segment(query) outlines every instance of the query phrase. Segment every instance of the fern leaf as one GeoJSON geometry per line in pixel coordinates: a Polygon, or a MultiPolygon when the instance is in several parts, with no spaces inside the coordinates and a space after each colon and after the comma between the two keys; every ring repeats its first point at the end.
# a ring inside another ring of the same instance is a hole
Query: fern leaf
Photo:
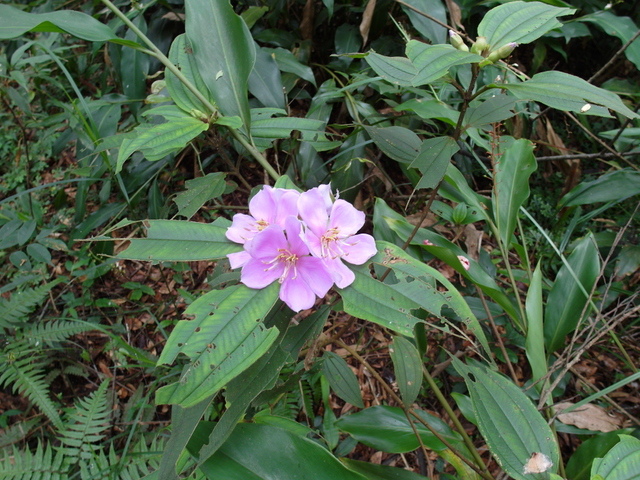
{"type": "Polygon", "coordinates": [[[10,299],[0,298],[0,328],[4,329],[17,327],[16,326],[26,322],[30,313],[35,309],[35,307],[42,303],[47,296],[49,292],[54,286],[63,280],[59,279],[40,286],[13,293],[10,299]]]}
{"type": "Polygon", "coordinates": [[[49,395],[49,387],[44,381],[45,373],[42,367],[42,363],[36,362],[31,358],[26,355],[30,351],[22,351],[19,358],[16,351],[0,354],[0,364],[5,365],[4,370],[0,376],[0,386],[5,386],[12,385],[13,391],[26,397],[38,407],[51,421],[58,428],[62,428],[63,424],[56,406],[51,399],[49,395]]]}
{"type": "Polygon", "coordinates": [[[36,450],[32,452],[28,450],[20,450],[14,447],[10,452],[5,452],[4,456],[0,458],[0,479],[7,480],[38,479],[43,478],[54,480],[61,480],[69,478],[67,471],[63,464],[63,455],[59,452],[54,455],[51,445],[47,444],[43,447],[41,443],[38,443],[36,450]]]}
{"type": "Polygon", "coordinates": [[[19,442],[25,438],[26,438],[29,433],[40,421],[37,417],[32,419],[17,423],[4,429],[0,429],[0,449],[19,442]]]}
{"type": "Polygon", "coordinates": [[[88,331],[95,330],[95,326],[87,322],[58,320],[47,322],[39,322],[21,332],[21,336],[28,340],[33,345],[38,346],[42,343],[43,344],[51,345],[55,342],[60,342],[65,340],[74,335],[88,331]]]}
{"type": "Polygon", "coordinates": [[[60,433],[60,439],[62,443],[60,450],[64,452],[67,460],[72,461],[79,459],[90,460],[95,458],[96,450],[105,436],[105,430],[109,427],[108,422],[110,414],[107,398],[107,390],[108,382],[104,381],[98,389],[85,398],[76,401],[75,407],[70,413],[65,426],[60,433]]]}

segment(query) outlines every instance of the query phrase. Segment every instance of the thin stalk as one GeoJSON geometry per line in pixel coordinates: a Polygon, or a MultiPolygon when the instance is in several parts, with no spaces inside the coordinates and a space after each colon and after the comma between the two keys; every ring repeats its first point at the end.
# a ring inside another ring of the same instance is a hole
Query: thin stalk
{"type": "MultiPolygon", "coordinates": [[[[137,48],[139,50],[152,56],[158,59],[170,72],[174,74],[187,89],[194,94],[199,101],[209,109],[211,114],[218,115],[219,113],[218,108],[208,100],[156,46],[138,27],[109,0],[101,0],[109,9],[149,47],[149,50],[137,48]]],[[[274,180],[280,179],[280,174],[270,165],[268,161],[257,149],[251,142],[249,142],[238,130],[229,128],[231,134],[254,158],[267,172],[274,180]]]]}
{"type": "Polygon", "coordinates": [[[487,468],[470,438],[441,391],[423,363],[423,375],[429,386],[453,423],[455,428],[462,437],[463,440],[468,449],[473,456],[476,463],[483,471],[482,476],[486,478],[484,474],[490,475],[487,468]]]}

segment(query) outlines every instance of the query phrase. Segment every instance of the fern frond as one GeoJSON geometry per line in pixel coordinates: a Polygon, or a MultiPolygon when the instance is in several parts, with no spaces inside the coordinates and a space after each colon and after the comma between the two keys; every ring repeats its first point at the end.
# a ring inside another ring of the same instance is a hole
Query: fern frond
{"type": "Polygon", "coordinates": [[[13,293],[10,299],[0,298],[0,327],[4,330],[8,328],[13,328],[27,321],[29,315],[35,308],[43,302],[52,288],[63,280],[56,280],[37,287],[13,293]]]}
{"type": "Polygon", "coordinates": [[[110,414],[107,398],[107,390],[108,382],[104,381],[98,389],[86,397],[75,402],[75,408],[70,411],[68,418],[60,432],[60,439],[62,443],[60,450],[64,452],[67,461],[76,461],[80,459],[89,460],[95,458],[97,449],[105,436],[105,430],[109,427],[108,422],[110,414]]]}
{"type": "Polygon", "coordinates": [[[33,351],[23,351],[19,353],[16,351],[11,351],[0,354],[0,364],[5,366],[0,375],[0,386],[7,386],[12,385],[13,391],[26,397],[40,409],[51,421],[58,428],[62,428],[63,424],[56,405],[54,404],[49,395],[49,386],[44,382],[45,374],[42,362],[34,361],[32,357],[28,356],[33,351]]]}
{"type": "Polygon", "coordinates": [[[0,429],[0,449],[19,442],[25,438],[26,438],[29,433],[40,421],[37,417],[32,419],[17,423],[4,429],[0,429]]]}
{"type": "Polygon", "coordinates": [[[38,346],[42,344],[53,345],[54,342],[60,342],[65,340],[74,335],[88,331],[95,330],[95,326],[87,322],[60,320],[45,322],[39,322],[23,330],[19,335],[27,340],[33,345],[38,346]]]}
{"type": "Polygon", "coordinates": [[[47,443],[44,447],[39,442],[34,453],[29,450],[20,450],[14,447],[10,453],[6,452],[0,460],[0,478],[4,480],[16,480],[39,479],[63,480],[69,478],[66,468],[63,464],[63,454],[60,452],[55,453],[51,445],[47,443]]]}

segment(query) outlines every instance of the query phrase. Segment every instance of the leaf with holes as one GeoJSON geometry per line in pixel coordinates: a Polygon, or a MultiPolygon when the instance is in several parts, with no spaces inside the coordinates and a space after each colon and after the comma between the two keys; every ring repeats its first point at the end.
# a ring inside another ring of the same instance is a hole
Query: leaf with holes
{"type": "Polygon", "coordinates": [[[191,361],[185,368],[179,381],[158,390],[156,394],[157,403],[181,404],[184,408],[194,405],[221,389],[231,380],[249,367],[266,352],[278,335],[278,331],[275,327],[267,329],[262,322],[277,301],[280,284],[275,282],[264,289],[256,290],[239,285],[209,292],[192,303],[184,313],[188,316],[193,316],[193,319],[180,321],[172,333],[158,361],[159,364],[171,364],[180,353],[187,355],[191,361]]]}

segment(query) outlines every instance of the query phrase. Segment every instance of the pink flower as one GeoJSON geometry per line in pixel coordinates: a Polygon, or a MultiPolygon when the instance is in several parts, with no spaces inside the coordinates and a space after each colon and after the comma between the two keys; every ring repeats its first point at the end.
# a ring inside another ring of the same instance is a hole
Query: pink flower
{"type": "Polygon", "coordinates": [[[345,288],[355,280],[355,275],[342,261],[358,265],[363,264],[377,252],[375,241],[369,234],[355,234],[364,225],[365,215],[348,202],[338,199],[327,209],[326,192],[316,188],[300,195],[298,202],[298,208],[300,216],[306,227],[303,237],[312,255],[316,257],[322,258],[336,285],[340,288],[345,288]]]}
{"type": "Polygon", "coordinates": [[[277,279],[281,285],[279,296],[291,309],[297,312],[310,308],[314,305],[316,297],[324,297],[332,286],[333,281],[322,260],[309,255],[309,249],[302,239],[302,226],[299,220],[293,216],[289,216],[285,221],[284,230],[276,225],[267,226],[246,243],[245,247],[248,258],[241,269],[241,282],[250,288],[262,289],[277,279]]]}
{"type": "MultiPolygon", "coordinates": [[[[294,190],[288,189],[274,188],[267,185],[249,201],[249,209],[250,215],[244,214],[238,214],[234,215],[231,227],[228,228],[225,234],[228,239],[234,242],[244,244],[251,239],[258,233],[270,225],[278,225],[283,228],[285,220],[289,215],[297,216],[297,201],[300,193],[294,190]]],[[[249,254],[244,250],[239,252],[228,255],[231,268],[235,269],[243,266],[250,258],[249,254]]]]}
{"type": "Polygon", "coordinates": [[[300,193],[294,190],[288,189],[274,188],[267,185],[249,201],[249,209],[250,215],[242,214],[238,214],[234,215],[231,227],[226,231],[226,237],[233,242],[244,244],[259,232],[273,224],[283,227],[286,218],[292,215],[297,217],[297,201],[300,193]]]}

